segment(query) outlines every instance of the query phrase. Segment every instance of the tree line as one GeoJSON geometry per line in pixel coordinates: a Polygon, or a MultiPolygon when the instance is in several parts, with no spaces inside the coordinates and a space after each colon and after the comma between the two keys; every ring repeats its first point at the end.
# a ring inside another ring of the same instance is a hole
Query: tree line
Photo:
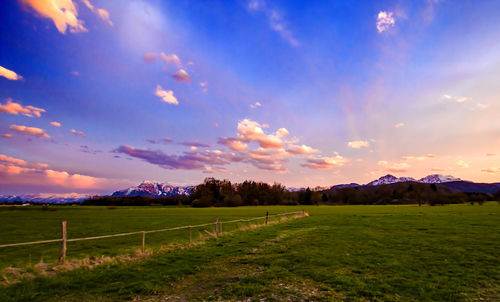
{"type": "Polygon", "coordinates": [[[285,186],[278,183],[270,184],[262,182],[246,181],[239,183],[233,183],[228,180],[218,180],[214,178],[206,178],[203,183],[195,187],[189,196],[182,195],[167,197],[149,197],[145,196],[125,197],[97,197],[84,201],[83,205],[176,205],[180,206],[185,205],[195,207],[231,207],[249,205],[318,205],[322,204],[339,205],[366,205],[389,204],[420,204],[439,205],[470,202],[475,203],[481,203],[488,200],[500,200],[500,189],[496,194],[484,193],[468,193],[453,191],[444,185],[409,182],[391,184],[376,186],[363,186],[357,187],[335,188],[325,190],[308,188],[293,192],[288,191],[285,186]]]}

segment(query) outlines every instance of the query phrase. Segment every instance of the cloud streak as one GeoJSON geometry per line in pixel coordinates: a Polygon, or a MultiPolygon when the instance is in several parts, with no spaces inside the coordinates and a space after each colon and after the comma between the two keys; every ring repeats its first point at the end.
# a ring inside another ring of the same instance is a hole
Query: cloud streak
{"type": "Polygon", "coordinates": [[[14,125],[16,124],[9,126],[9,130],[11,130],[27,136],[32,136],[44,139],[47,139],[51,137],[43,130],[44,129],[33,127],[29,127],[21,125],[14,125]]]}
{"type": "Polygon", "coordinates": [[[4,104],[0,104],[0,113],[5,113],[12,114],[16,115],[21,114],[25,116],[32,117],[36,116],[37,117],[41,117],[41,113],[46,112],[46,110],[32,106],[25,106],[25,107],[20,104],[13,101],[12,99],[8,98],[6,103],[4,104]]]}
{"type": "Polygon", "coordinates": [[[379,33],[386,31],[395,25],[395,21],[394,14],[393,12],[380,11],[378,14],[377,19],[376,26],[379,33]]]}
{"type": "Polygon", "coordinates": [[[21,80],[22,78],[23,77],[19,75],[15,72],[4,67],[0,66],[0,76],[2,76],[10,80],[21,80]]]}

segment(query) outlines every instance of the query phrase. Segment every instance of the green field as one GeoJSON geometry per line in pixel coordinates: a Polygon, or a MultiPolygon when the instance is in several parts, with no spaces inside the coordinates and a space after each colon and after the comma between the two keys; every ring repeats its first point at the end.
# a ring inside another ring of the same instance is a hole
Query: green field
{"type": "MultiPolygon", "coordinates": [[[[0,209],[2,243],[58,238],[60,220],[68,220],[68,238],[106,234],[208,222],[217,216],[223,220],[262,215],[268,210],[272,213],[289,212],[305,209],[311,216],[210,240],[196,247],[157,254],[143,260],[90,270],[79,269],[49,277],[41,277],[0,288],[0,301],[109,301],[138,299],[142,301],[173,300],[240,300],[265,298],[269,301],[295,300],[407,301],[500,301],[500,204],[487,202],[484,206],[456,205],[430,207],[406,206],[330,206],[212,208],[206,209],[178,208],[119,208],[111,211],[104,207],[56,207],[56,211],[43,211],[39,208],[9,210],[5,208],[0,209]]],[[[116,254],[140,248],[140,236],[132,238],[120,238],[116,241],[88,242],[89,246],[68,245],[68,257],[79,257],[96,253],[116,254]]],[[[1,265],[34,263],[39,262],[42,251],[51,251],[43,256],[43,261],[56,260],[58,245],[1,250],[1,265]]],[[[183,233],[167,238],[150,238],[152,247],[177,240],[189,240],[188,234],[183,233]]]]}

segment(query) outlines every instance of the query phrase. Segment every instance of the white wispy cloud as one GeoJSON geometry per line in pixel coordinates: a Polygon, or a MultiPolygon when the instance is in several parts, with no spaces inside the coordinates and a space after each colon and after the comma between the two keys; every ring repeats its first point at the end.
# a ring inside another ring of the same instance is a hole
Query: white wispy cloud
{"type": "Polygon", "coordinates": [[[287,22],[280,12],[277,10],[268,6],[264,0],[251,0],[248,4],[248,8],[250,11],[261,12],[265,14],[268,20],[270,28],[280,35],[279,36],[293,46],[298,46],[299,44],[298,40],[294,36],[293,32],[288,28],[287,22]]]}
{"type": "Polygon", "coordinates": [[[110,16],[108,11],[104,9],[94,7],[90,2],[90,0],[81,0],[89,9],[110,25],[113,26],[113,22],[110,20],[110,16]]]}
{"type": "Polygon", "coordinates": [[[14,125],[16,124],[9,126],[9,130],[11,130],[19,133],[24,135],[37,137],[43,139],[50,138],[50,137],[43,129],[34,127],[30,127],[22,125],[14,125]]]}
{"type": "Polygon", "coordinates": [[[393,12],[380,11],[378,14],[377,19],[376,26],[379,33],[381,33],[387,30],[395,25],[395,21],[394,14],[393,12]]]}
{"type": "Polygon", "coordinates": [[[358,149],[359,149],[363,147],[369,147],[371,142],[365,141],[357,140],[359,141],[351,141],[346,144],[351,148],[358,149]]]}

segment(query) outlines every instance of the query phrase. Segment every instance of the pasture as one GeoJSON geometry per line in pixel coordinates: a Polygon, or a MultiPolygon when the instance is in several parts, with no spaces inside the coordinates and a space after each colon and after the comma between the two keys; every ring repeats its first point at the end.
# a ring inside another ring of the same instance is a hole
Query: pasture
{"type": "MultiPolygon", "coordinates": [[[[136,261],[59,273],[55,276],[34,278],[0,288],[0,301],[95,301],[138,300],[142,301],[173,300],[228,300],[265,299],[269,301],[293,300],[408,301],[498,301],[500,297],[500,204],[487,202],[484,206],[458,205],[436,206],[322,206],[211,208],[206,209],[145,207],[109,209],[102,207],[55,207],[56,211],[43,211],[39,208],[16,209],[0,208],[2,243],[18,242],[57,238],[61,220],[68,220],[68,238],[90,236],[209,222],[217,216],[222,220],[261,216],[267,211],[274,213],[290,212],[305,209],[311,216],[244,232],[236,232],[187,249],[167,251],[136,261]]],[[[68,258],[102,254],[115,255],[139,249],[141,238],[132,236],[100,241],[68,244],[68,258]]],[[[2,267],[33,265],[42,259],[47,262],[57,259],[59,244],[0,250],[2,267]]],[[[174,242],[187,243],[190,235],[182,232],[148,239],[151,248],[174,242]]]]}

